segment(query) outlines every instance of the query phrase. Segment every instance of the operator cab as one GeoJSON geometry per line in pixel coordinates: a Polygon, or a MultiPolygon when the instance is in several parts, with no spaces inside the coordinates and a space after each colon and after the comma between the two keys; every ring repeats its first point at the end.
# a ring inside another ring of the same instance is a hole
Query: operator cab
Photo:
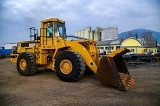
{"type": "Polygon", "coordinates": [[[45,34],[47,38],[51,38],[56,37],[66,38],[66,32],[65,21],[55,18],[49,18],[51,19],[42,20],[41,23],[41,36],[45,36],[45,34]]]}
{"type": "Polygon", "coordinates": [[[66,32],[65,21],[61,20],[57,18],[48,18],[50,19],[46,19],[41,21],[40,36],[38,36],[38,30],[33,27],[29,28],[30,30],[30,41],[35,42],[40,42],[41,45],[53,45],[56,40],[60,39],[64,39],[68,36],[66,36],[66,32]]]}
{"type": "Polygon", "coordinates": [[[57,41],[58,40],[67,38],[66,37],[66,32],[65,21],[55,18],[49,18],[51,19],[46,19],[41,21],[40,36],[40,41],[41,45],[51,45],[53,46],[57,41]]]}

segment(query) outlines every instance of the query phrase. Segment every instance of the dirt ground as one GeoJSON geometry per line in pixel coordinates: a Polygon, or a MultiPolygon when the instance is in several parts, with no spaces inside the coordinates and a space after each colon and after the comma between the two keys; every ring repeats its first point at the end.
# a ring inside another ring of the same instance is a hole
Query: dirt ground
{"type": "Polygon", "coordinates": [[[74,82],[70,83],[59,80],[55,73],[52,71],[42,71],[37,74],[33,76],[26,77],[19,75],[16,69],[16,65],[10,62],[8,58],[4,59],[0,59],[0,106],[86,106],[106,106],[110,105],[123,106],[160,106],[160,65],[157,63],[146,63],[141,65],[135,66],[127,66],[130,73],[134,78],[136,82],[135,86],[131,88],[128,92],[121,91],[113,87],[108,86],[102,83],[97,79],[96,75],[84,75],[78,82],[74,82]]]}

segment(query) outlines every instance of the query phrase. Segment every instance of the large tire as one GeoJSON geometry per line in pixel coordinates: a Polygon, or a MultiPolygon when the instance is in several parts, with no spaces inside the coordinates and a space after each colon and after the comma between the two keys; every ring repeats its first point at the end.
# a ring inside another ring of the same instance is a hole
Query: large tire
{"type": "Polygon", "coordinates": [[[20,75],[24,76],[28,76],[33,75],[37,72],[38,68],[37,67],[35,55],[32,53],[27,53],[29,52],[25,53],[24,52],[22,53],[18,56],[17,63],[17,69],[20,75]]]}
{"type": "Polygon", "coordinates": [[[62,52],[56,57],[55,64],[55,68],[56,74],[59,78],[60,79],[67,82],[77,81],[84,73],[85,71],[85,66],[86,66],[84,61],[80,54],[79,54],[76,52],[68,50],[62,52]]]}

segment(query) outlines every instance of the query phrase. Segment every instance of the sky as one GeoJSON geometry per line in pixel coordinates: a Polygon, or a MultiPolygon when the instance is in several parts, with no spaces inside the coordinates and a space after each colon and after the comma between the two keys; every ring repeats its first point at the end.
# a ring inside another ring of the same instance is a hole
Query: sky
{"type": "Polygon", "coordinates": [[[67,35],[74,35],[75,31],[79,30],[84,29],[88,26],[91,26],[93,30],[97,27],[101,27],[105,28],[115,26],[113,27],[118,27],[118,33],[131,30],[140,28],[153,30],[159,32],[160,32],[160,0],[0,0],[0,46],[2,46],[6,43],[15,43],[19,41],[29,40],[29,28],[32,27],[40,28],[40,20],[41,20],[53,17],[58,18],[65,20],[66,24],[67,35]]]}

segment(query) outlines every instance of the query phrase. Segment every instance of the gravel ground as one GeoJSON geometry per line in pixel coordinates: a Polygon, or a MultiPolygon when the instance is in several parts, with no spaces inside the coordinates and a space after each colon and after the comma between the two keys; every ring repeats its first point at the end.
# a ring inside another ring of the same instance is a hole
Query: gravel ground
{"type": "Polygon", "coordinates": [[[121,91],[113,87],[108,86],[102,83],[97,79],[96,75],[85,75],[77,82],[73,82],[71,83],[60,81],[53,71],[45,71],[43,70],[34,76],[30,76],[26,77],[19,75],[16,69],[16,65],[10,62],[8,58],[4,59],[0,59],[0,106],[86,106],[84,105],[91,106],[109,106],[107,105],[128,106],[160,106],[160,63],[146,63],[141,65],[135,66],[127,66],[130,73],[134,78],[136,82],[135,86],[131,88],[128,92],[121,91]]]}

